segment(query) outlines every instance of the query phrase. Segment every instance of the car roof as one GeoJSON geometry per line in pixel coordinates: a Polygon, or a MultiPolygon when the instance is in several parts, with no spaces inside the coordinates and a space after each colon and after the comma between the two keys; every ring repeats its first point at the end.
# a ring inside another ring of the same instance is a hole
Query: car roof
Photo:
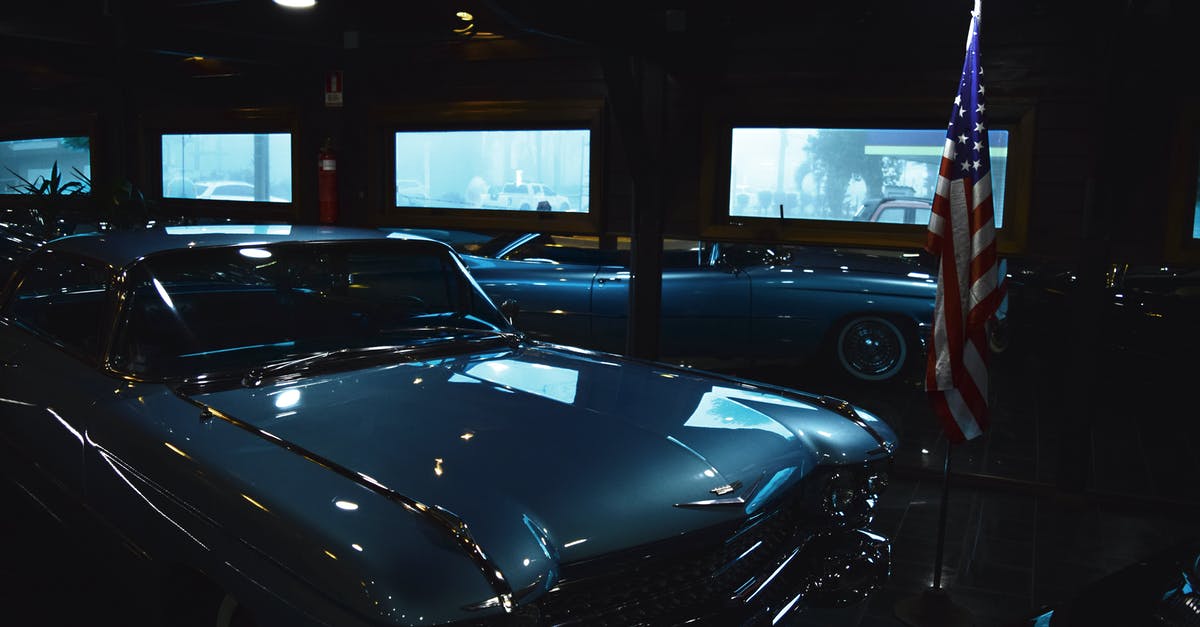
{"type": "Polygon", "coordinates": [[[932,200],[927,197],[905,196],[885,196],[883,197],[875,197],[866,199],[862,202],[865,205],[874,203],[893,202],[901,201],[918,203],[926,205],[932,205],[932,200]]]}
{"type": "Polygon", "coordinates": [[[235,180],[204,180],[200,181],[195,181],[197,185],[213,186],[224,185],[235,185],[253,187],[255,186],[253,184],[245,181],[235,180]]]}
{"type": "Polygon", "coordinates": [[[96,259],[115,267],[122,267],[142,257],[165,251],[188,248],[277,243],[281,242],[404,239],[432,241],[427,238],[390,236],[374,229],[352,227],[276,224],[218,224],[214,225],[165,226],[134,230],[119,230],[72,235],[52,240],[45,245],[49,249],[65,251],[96,259]]]}

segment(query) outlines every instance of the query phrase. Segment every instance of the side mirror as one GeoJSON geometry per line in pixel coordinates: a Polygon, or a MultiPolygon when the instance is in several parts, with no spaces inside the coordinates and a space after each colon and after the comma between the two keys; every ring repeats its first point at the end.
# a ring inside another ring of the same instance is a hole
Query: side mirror
{"type": "Polygon", "coordinates": [[[510,324],[516,326],[517,315],[519,312],[519,305],[517,301],[512,299],[507,299],[500,304],[500,311],[508,320],[510,324]]]}

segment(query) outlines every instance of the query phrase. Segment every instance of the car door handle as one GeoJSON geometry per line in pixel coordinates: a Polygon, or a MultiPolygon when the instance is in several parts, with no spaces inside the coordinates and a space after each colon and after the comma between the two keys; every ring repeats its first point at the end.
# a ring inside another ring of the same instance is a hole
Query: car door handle
{"type": "Polygon", "coordinates": [[[597,283],[602,285],[610,281],[619,281],[623,280],[623,277],[604,277],[597,279],[597,283]]]}

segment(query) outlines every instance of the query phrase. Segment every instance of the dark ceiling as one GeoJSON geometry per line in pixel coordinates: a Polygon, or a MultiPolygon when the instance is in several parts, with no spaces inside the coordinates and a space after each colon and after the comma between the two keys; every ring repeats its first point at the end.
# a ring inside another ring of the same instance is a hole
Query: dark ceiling
{"type": "MultiPolygon", "coordinates": [[[[289,11],[268,0],[45,0],[0,14],[0,70],[7,73],[9,86],[32,88],[50,87],[82,77],[146,70],[212,75],[241,72],[255,66],[301,68],[355,54],[403,56],[414,49],[469,47],[485,42],[525,46],[540,53],[605,50],[646,54],[715,55],[744,49],[785,51],[826,49],[873,50],[895,46],[911,50],[963,39],[970,5],[967,0],[955,0],[957,10],[947,11],[947,2],[860,0],[853,2],[766,2],[759,0],[725,3],[684,0],[474,0],[417,2],[409,0],[320,0],[314,8],[289,11]],[[468,23],[456,15],[462,10],[474,16],[468,23]],[[180,63],[190,57],[205,57],[205,62],[180,63]]],[[[1033,0],[1012,0],[996,4],[995,20],[1022,27],[1021,38],[1039,38],[1039,25],[1056,5],[1033,0]]]]}
{"type": "MultiPolygon", "coordinates": [[[[611,52],[667,57],[696,65],[779,63],[843,75],[853,72],[886,76],[896,68],[928,67],[940,78],[956,69],[971,7],[971,0],[857,0],[853,2],[742,0],[736,3],[689,0],[320,0],[313,9],[289,10],[266,0],[40,0],[0,13],[0,69],[10,90],[40,90],[121,76],[165,78],[296,72],[344,63],[348,56],[368,57],[402,65],[439,50],[451,59],[495,58],[497,52],[517,58],[611,52]],[[474,16],[468,23],[456,15],[462,10],[474,16]]],[[[1028,68],[1047,64],[1045,50],[1062,51],[1067,40],[1084,42],[1086,54],[1103,30],[1094,24],[1119,24],[1119,18],[1133,11],[1165,19],[1182,4],[1168,0],[1112,0],[1084,5],[1046,0],[991,0],[985,10],[987,64],[1012,82],[1037,80],[1028,68]]],[[[1065,67],[1089,60],[1076,57],[1059,61],[1065,67]]]]}

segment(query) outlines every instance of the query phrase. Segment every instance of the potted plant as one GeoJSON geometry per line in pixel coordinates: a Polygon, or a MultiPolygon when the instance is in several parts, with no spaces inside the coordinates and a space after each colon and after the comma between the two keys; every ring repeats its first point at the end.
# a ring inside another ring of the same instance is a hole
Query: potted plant
{"type": "Polygon", "coordinates": [[[77,180],[66,180],[55,161],[52,165],[50,176],[39,176],[31,181],[6,166],[7,170],[20,181],[17,185],[9,185],[10,189],[22,194],[40,197],[32,209],[47,239],[68,233],[74,227],[65,220],[65,210],[76,203],[69,199],[73,197],[87,197],[91,190],[91,180],[77,168],[72,169],[77,180]]]}

